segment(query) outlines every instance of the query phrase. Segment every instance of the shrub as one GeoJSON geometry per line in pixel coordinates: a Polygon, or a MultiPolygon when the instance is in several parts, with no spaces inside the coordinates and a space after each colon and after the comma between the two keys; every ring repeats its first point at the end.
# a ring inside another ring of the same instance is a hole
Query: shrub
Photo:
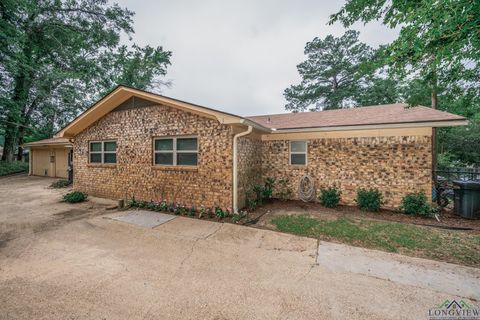
{"type": "Polygon", "coordinates": [[[201,205],[199,212],[199,213],[198,217],[201,218],[206,217],[207,215],[207,208],[206,210],[205,206],[201,205]]]}
{"type": "Polygon", "coordinates": [[[63,179],[59,180],[58,180],[52,183],[51,186],[53,188],[63,188],[68,186],[71,185],[71,181],[63,179]]]}
{"type": "Polygon", "coordinates": [[[232,222],[237,223],[243,219],[247,217],[247,212],[245,211],[240,211],[240,212],[232,214],[232,222]]]}
{"type": "Polygon", "coordinates": [[[215,210],[215,214],[217,217],[218,218],[222,219],[227,217],[228,216],[228,212],[227,211],[223,211],[223,209],[219,207],[216,207],[215,210]]]}
{"type": "Polygon", "coordinates": [[[400,209],[407,214],[417,215],[416,214],[424,216],[431,217],[434,215],[434,209],[430,203],[429,203],[427,198],[425,194],[421,192],[417,193],[410,193],[403,197],[400,209]]]}
{"type": "Polygon", "coordinates": [[[271,199],[273,195],[273,192],[275,183],[275,179],[273,178],[267,178],[263,186],[261,185],[256,185],[253,187],[253,191],[256,195],[256,199],[254,200],[249,199],[248,194],[247,197],[247,201],[248,207],[252,208],[253,209],[260,205],[261,205],[267,200],[271,199]]]}
{"type": "Polygon", "coordinates": [[[378,189],[361,189],[357,191],[357,195],[355,200],[357,204],[357,205],[361,210],[368,211],[379,211],[382,203],[382,199],[383,199],[382,195],[378,189]]]}
{"type": "Polygon", "coordinates": [[[278,189],[276,194],[277,198],[278,198],[283,201],[288,200],[290,197],[291,199],[292,191],[290,187],[289,188],[290,182],[288,178],[282,178],[278,181],[277,185],[277,189],[278,189]]]}
{"type": "Polygon", "coordinates": [[[0,161],[0,176],[8,175],[16,173],[24,172],[28,171],[29,162],[16,161],[10,162],[4,161],[0,161]]]}
{"type": "Polygon", "coordinates": [[[189,208],[187,214],[189,215],[187,216],[194,217],[196,213],[196,208],[193,206],[189,208]]]}
{"type": "Polygon", "coordinates": [[[74,191],[69,193],[68,193],[63,196],[63,201],[65,202],[72,203],[76,203],[85,201],[88,195],[85,193],[78,191],[74,191]]]}
{"type": "Polygon", "coordinates": [[[325,188],[321,189],[321,194],[320,192],[319,199],[320,203],[326,207],[331,208],[333,208],[337,206],[340,201],[341,197],[341,192],[335,187],[328,187],[330,188],[325,188]]]}
{"type": "Polygon", "coordinates": [[[265,182],[263,190],[263,198],[268,200],[272,198],[274,186],[275,186],[275,179],[273,178],[268,177],[265,182]]]}

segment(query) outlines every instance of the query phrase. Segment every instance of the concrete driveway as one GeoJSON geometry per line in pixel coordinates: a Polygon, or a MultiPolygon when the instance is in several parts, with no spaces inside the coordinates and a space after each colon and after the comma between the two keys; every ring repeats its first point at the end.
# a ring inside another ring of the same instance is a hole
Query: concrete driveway
{"type": "Polygon", "coordinates": [[[224,224],[179,217],[154,228],[148,228],[110,219],[119,212],[104,211],[107,204],[89,203],[78,205],[58,204],[59,191],[44,188],[52,181],[36,178],[20,177],[0,180],[0,222],[9,226],[10,238],[5,237],[0,252],[0,318],[5,319],[322,319],[427,319],[428,310],[448,299],[461,299],[447,293],[349,272],[339,272],[317,263],[318,245],[317,240],[229,224],[224,224]],[[63,216],[68,216],[66,210],[86,210],[81,218],[61,220],[55,213],[64,212],[63,216]],[[48,228],[35,228],[49,221],[57,221],[48,228]],[[28,232],[24,232],[21,220],[29,223],[28,232]],[[23,185],[30,189],[26,196],[23,185]],[[50,202],[44,201],[44,197],[50,197],[50,202]],[[19,226],[21,232],[14,231],[19,226]]]}

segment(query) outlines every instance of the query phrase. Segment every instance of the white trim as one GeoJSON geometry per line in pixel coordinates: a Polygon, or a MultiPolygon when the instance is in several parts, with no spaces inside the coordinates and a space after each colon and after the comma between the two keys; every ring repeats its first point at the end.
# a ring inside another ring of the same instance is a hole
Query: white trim
{"type": "Polygon", "coordinates": [[[194,167],[198,166],[198,144],[199,146],[198,140],[198,136],[194,135],[184,135],[180,136],[167,136],[153,137],[153,166],[169,166],[173,167],[184,166],[194,167]],[[177,153],[195,153],[197,156],[197,163],[194,165],[184,165],[186,164],[178,165],[177,162],[177,153]],[[177,150],[177,139],[196,139],[197,143],[196,142],[197,148],[194,150],[177,150]],[[163,154],[172,154],[172,160],[173,164],[159,164],[155,163],[155,154],[163,154]],[[158,140],[172,140],[172,150],[155,150],[155,142],[158,140]]]}
{"type": "Polygon", "coordinates": [[[308,162],[308,140],[302,139],[297,139],[293,140],[289,140],[289,165],[306,166],[307,166],[308,162]],[[305,156],[305,163],[303,164],[292,164],[291,161],[291,155],[293,154],[304,154],[305,156]],[[291,147],[292,142],[304,142],[305,144],[305,150],[304,152],[292,151],[292,145],[291,147]]]}
{"type": "Polygon", "coordinates": [[[468,125],[468,120],[457,120],[453,121],[447,121],[429,122],[407,123],[386,124],[380,125],[361,125],[341,126],[321,127],[303,128],[281,129],[273,129],[272,134],[287,133],[306,132],[329,131],[345,131],[356,130],[377,129],[400,128],[407,128],[430,127],[447,127],[463,125],[468,125]]]}
{"type": "Polygon", "coordinates": [[[107,139],[109,140],[95,140],[89,141],[88,156],[88,163],[91,164],[116,164],[117,162],[117,158],[116,156],[116,161],[114,163],[110,162],[105,163],[104,159],[104,155],[107,154],[117,154],[117,140],[111,139],[107,139]],[[104,144],[107,142],[114,142],[115,144],[115,151],[105,151],[104,144]],[[92,162],[91,159],[91,154],[101,154],[101,162],[92,162]],[[93,143],[100,143],[101,147],[101,151],[91,151],[91,144],[93,143]]]}

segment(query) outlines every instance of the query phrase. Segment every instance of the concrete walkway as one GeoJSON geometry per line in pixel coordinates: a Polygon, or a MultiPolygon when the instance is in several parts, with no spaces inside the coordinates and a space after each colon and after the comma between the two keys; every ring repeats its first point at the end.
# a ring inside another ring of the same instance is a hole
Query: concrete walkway
{"type": "Polygon", "coordinates": [[[421,287],[464,297],[480,300],[480,269],[406,256],[361,248],[340,244],[325,242],[320,242],[317,258],[317,263],[322,266],[334,272],[348,272],[365,275],[396,282],[402,284],[421,287]]]}
{"type": "MultiPolygon", "coordinates": [[[[389,254],[377,253],[375,264],[350,247],[333,250],[338,245],[322,243],[319,249],[317,240],[260,229],[180,217],[151,228],[111,219],[126,212],[105,211],[106,206],[93,201],[74,205],[60,202],[62,191],[47,188],[51,181],[21,176],[0,186],[0,319],[7,319],[266,319],[427,319],[428,310],[446,300],[459,299],[471,295],[471,291],[451,290],[447,287],[455,285],[453,278],[440,287],[436,284],[441,275],[424,284],[409,275],[409,282],[391,278],[398,268],[409,264],[389,254]],[[355,269],[347,264],[349,260],[367,269],[355,269]],[[377,274],[383,267],[390,271],[383,275],[377,274]],[[368,275],[368,269],[377,271],[368,275]]],[[[408,267],[402,273],[415,273],[419,279],[419,268],[408,267]]],[[[474,271],[469,281],[478,288],[478,279],[474,271]]],[[[451,270],[444,264],[438,264],[438,273],[451,270]]],[[[479,302],[466,299],[467,303],[478,307],[479,302]]]]}

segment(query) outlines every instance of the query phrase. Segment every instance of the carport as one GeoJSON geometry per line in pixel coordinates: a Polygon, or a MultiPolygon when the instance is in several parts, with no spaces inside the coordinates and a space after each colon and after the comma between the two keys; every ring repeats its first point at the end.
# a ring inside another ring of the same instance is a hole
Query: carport
{"type": "Polygon", "coordinates": [[[44,176],[63,178],[68,178],[69,168],[72,163],[72,144],[67,138],[51,138],[24,144],[30,149],[29,168],[29,175],[44,176]]]}

